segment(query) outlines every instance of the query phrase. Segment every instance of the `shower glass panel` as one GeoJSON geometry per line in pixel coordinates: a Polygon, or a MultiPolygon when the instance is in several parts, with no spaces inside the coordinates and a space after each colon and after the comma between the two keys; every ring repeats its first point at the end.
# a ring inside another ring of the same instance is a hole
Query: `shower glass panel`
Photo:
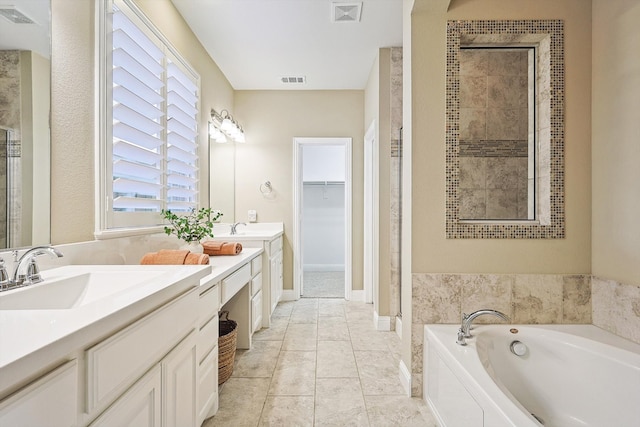
{"type": "Polygon", "coordinates": [[[19,141],[15,140],[15,132],[10,129],[0,127],[0,248],[20,247],[20,240],[21,228],[20,224],[21,210],[19,201],[21,196],[21,187],[20,183],[21,167],[21,153],[19,141]]]}

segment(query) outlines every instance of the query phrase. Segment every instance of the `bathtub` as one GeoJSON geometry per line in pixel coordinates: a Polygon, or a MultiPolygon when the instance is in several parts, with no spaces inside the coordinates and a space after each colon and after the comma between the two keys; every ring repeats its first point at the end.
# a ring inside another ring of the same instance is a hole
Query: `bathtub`
{"type": "Polygon", "coordinates": [[[616,336],[591,325],[496,325],[475,325],[465,347],[456,344],[456,335],[459,325],[425,325],[424,347],[423,395],[441,426],[452,427],[548,426],[557,427],[636,427],[640,426],[640,345],[616,336]],[[517,340],[525,346],[516,345],[516,351],[523,355],[519,356],[511,352],[511,344],[517,340]]]}

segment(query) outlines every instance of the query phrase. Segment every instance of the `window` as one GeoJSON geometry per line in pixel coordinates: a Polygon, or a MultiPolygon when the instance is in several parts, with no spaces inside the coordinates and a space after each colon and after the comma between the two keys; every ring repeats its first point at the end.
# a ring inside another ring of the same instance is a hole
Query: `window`
{"type": "Polygon", "coordinates": [[[103,134],[101,176],[105,205],[100,208],[103,213],[101,220],[102,229],[161,225],[160,211],[167,208],[175,212],[186,212],[198,207],[198,145],[199,77],[134,4],[129,0],[105,0],[102,32],[104,39],[101,45],[104,63],[102,77],[103,134]]]}

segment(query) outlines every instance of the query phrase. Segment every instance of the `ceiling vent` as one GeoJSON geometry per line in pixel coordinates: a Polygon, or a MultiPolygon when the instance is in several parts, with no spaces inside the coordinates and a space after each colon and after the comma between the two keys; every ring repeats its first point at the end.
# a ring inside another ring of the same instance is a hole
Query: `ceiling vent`
{"type": "Polygon", "coordinates": [[[306,83],[306,77],[304,76],[285,76],[281,77],[281,82],[285,84],[302,84],[306,83]]]}
{"type": "Polygon", "coordinates": [[[1,16],[9,20],[10,22],[18,24],[34,24],[35,22],[18,10],[13,6],[0,6],[0,16],[1,16]]]}
{"type": "Polygon", "coordinates": [[[338,3],[333,2],[332,5],[332,22],[337,23],[348,23],[359,22],[361,17],[362,2],[338,3]]]}

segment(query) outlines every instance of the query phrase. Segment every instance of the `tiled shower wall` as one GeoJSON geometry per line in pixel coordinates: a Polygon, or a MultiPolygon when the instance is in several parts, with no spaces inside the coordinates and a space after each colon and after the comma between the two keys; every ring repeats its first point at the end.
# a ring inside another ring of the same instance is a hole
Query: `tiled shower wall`
{"type": "MultiPolygon", "coordinates": [[[[462,312],[469,313],[482,308],[496,309],[508,315],[514,323],[525,324],[587,324],[592,322],[592,306],[591,275],[491,274],[437,274],[415,273],[412,280],[412,396],[422,396],[423,350],[424,325],[441,323],[452,324],[460,323],[462,312]]],[[[497,320],[490,317],[478,318],[479,323],[497,320]]]]}
{"type": "Polygon", "coordinates": [[[395,329],[395,320],[396,314],[400,313],[400,249],[401,245],[400,238],[401,229],[400,225],[401,217],[401,172],[402,150],[401,132],[402,124],[402,47],[392,47],[391,52],[391,69],[390,76],[391,80],[390,109],[391,148],[390,159],[390,217],[391,221],[390,232],[390,307],[391,329],[395,329]]]}

